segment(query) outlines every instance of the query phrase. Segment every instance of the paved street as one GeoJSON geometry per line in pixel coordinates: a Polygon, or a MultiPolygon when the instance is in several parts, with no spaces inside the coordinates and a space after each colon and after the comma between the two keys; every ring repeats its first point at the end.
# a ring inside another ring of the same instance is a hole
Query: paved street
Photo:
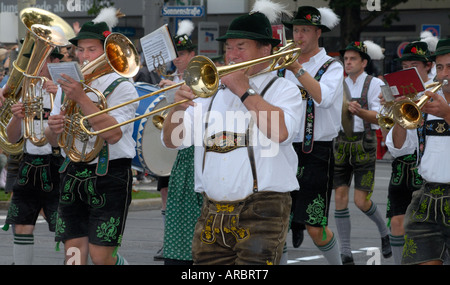
{"type": "MultiPolygon", "coordinates": [[[[128,217],[127,224],[122,246],[119,251],[128,261],[132,265],[163,265],[162,261],[154,261],[153,257],[162,246],[163,236],[163,225],[160,208],[160,199],[151,199],[154,201],[135,201],[128,217]]],[[[363,214],[356,208],[351,197],[350,209],[352,228],[352,248],[354,252],[355,264],[364,265],[372,262],[374,248],[380,248],[381,242],[376,226],[363,214]],[[368,250],[371,255],[367,255],[368,250]]],[[[53,239],[53,234],[49,232],[46,222],[39,218],[35,231],[34,264],[47,265],[63,265],[63,252],[55,252],[55,243],[53,239]]],[[[288,265],[323,265],[327,264],[326,260],[320,255],[320,251],[315,247],[307,234],[301,247],[296,249],[292,247],[291,233],[288,233],[288,265]]],[[[387,188],[391,171],[391,164],[387,162],[377,162],[375,189],[372,199],[376,202],[384,214],[386,209],[387,188]]],[[[10,265],[13,261],[13,252],[12,248],[13,240],[11,229],[7,232],[0,230],[0,265],[10,265]]],[[[334,217],[334,200],[332,200],[329,221],[330,228],[336,232],[334,217]]],[[[6,212],[3,208],[0,212],[0,226],[4,224],[6,212]]],[[[388,265],[393,264],[393,258],[385,259],[381,258],[381,265],[388,265]]],[[[155,191],[155,182],[146,185],[146,190],[155,191]]]]}

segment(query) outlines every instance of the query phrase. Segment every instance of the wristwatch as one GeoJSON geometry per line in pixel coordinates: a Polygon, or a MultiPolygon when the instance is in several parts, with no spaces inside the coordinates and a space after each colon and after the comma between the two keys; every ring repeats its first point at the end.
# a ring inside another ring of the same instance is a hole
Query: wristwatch
{"type": "Polygon", "coordinates": [[[300,70],[295,74],[296,79],[297,78],[303,75],[306,71],[302,68],[298,69],[300,70]]]}
{"type": "Polygon", "coordinates": [[[241,96],[240,100],[241,98],[241,102],[245,102],[244,101],[248,96],[252,96],[256,94],[256,91],[254,89],[250,88],[241,96]]]}

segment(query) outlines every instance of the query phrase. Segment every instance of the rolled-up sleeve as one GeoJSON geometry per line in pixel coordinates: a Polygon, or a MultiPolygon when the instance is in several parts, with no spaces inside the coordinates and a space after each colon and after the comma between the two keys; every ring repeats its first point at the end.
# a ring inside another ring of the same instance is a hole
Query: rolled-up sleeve
{"type": "Polygon", "coordinates": [[[392,128],[386,137],[386,145],[389,149],[390,153],[393,157],[398,157],[414,153],[418,146],[418,143],[417,130],[413,129],[414,130],[407,130],[407,133],[405,141],[401,148],[397,148],[394,146],[393,137],[393,128],[392,128]]]}
{"type": "Polygon", "coordinates": [[[342,95],[344,75],[344,71],[342,65],[338,62],[334,62],[328,67],[327,72],[324,73],[319,82],[321,90],[322,100],[320,103],[314,101],[316,107],[326,109],[332,107],[336,102],[342,95]]]}

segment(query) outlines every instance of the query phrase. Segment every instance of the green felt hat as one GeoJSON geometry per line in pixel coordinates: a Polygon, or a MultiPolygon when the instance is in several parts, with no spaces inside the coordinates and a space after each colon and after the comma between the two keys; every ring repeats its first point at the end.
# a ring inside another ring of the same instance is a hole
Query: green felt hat
{"type": "Polygon", "coordinates": [[[109,34],[111,33],[108,26],[105,22],[95,23],[91,21],[86,23],[81,27],[80,31],[77,35],[77,36],[69,40],[73,45],[77,46],[78,44],[78,40],[87,39],[100,39],[98,40],[104,41],[109,34]]]}
{"type": "Polygon", "coordinates": [[[299,7],[297,12],[294,18],[290,21],[285,21],[281,22],[287,27],[292,30],[294,24],[295,25],[301,25],[314,26],[319,27],[322,31],[323,32],[329,32],[330,30],[328,27],[322,24],[322,16],[320,12],[317,8],[310,6],[303,6],[299,7]]]}
{"type": "Polygon", "coordinates": [[[431,58],[434,62],[436,60],[436,56],[450,53],[450,39],[441,39],[437,44],[435,53],[431,56],[431,58]]]}
{"type": "Polygon", "coordinates": [[[269,20],[263,13],[259,12],[251,12],[251,13],[240,16],[234,19],[231,23],[225,35],[221,37],[217,38],[217,40],[223,42],[229,39],[240,39],[261,40],[270,42],[273,47],[277,46],[280,42],[280,40],[273,38],[272,32],[272,28],[269,20]]]}
{"type": "Polygon", "coordinates": [[[343,55],[344,57],[345,52],[349,50],[351,50],[359,52],[359,53],[363,59],[365,59],[369,61],[371,60],[371,58],[368,53],[367,48],[367,47],[363,42],[359,41],[353,41],[344,49],[339,51],[342,57],[343,55]]]}
{"type": "Polygon", "coordinates": [[[432,61],[430,52],[428,48],[428,44],[426,42],[418,41],[414,41],[405,46],[405,47],[400,58],[397,58],[394,60],[399,61],[418,61],[427,62],[432,61]]]}
{"type": "Polygon", "coordinates": [[[173,37],[173,40],[175,44],[177,51],[187,50],[190,51],[194,50],[197,46],[193,44],[192,40],[190,38],[187,34],[183,34],[181,35],[177,35],[173,37]]]}

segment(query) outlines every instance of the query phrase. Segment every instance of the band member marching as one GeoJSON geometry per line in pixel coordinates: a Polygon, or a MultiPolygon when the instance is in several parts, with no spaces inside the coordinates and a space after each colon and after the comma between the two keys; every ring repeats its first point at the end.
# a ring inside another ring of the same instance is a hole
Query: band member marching
{"type": "Polygon", "coordinates": [[[324,48],[319,47],[319,39],[323,32],[328,32],[339,23],[339,17],[328,8],[319,8],[304,6],[299,8],[296,15],[290,22],[284,22],[285,26],[292,29],[294,40],[302,50],[297,62],[287,67],[286,78],[299,85],[306,107],[297,110],[305,119],[301,124],[298,136],[294,140],[294,148],[298,156],[298,165],[297,176],[300,186],[300,191],[293,193],[293,217],[292,224],[293,236],[302,224],[306,224],[306,228],[318,249],[323,253],[329,264],[341,264],[338,242],[334,234],[328,227],[328,218],[333,182],[334,159],[333,152],[333,140],[338,134],[341,122],[341,111],[343,99],[343,69],[341,64],[327,55],[324,48]]]}
{"type": "Polygon", "coordinates": [[[348,208],[349,191],[353,176],[355,181],[354,200],[356,206],[376,224],[382,239],[382,253],[385,258],[392,255],[389,240],[389,231],[381,213],[376,204],[370,199],[374,186],[377,143],[376,130],[379,129],[377,117],[380,107],[380,101],[378,96],[381,92],[380,86],[385,85],[383,81],[366,73],[365,69],[372,60],[380,60],[384,57],[381,47],[371,41],[356,41],[350,43],[345,49],[340,51],[343,58],[345,71],[348,75],[345,80],[352,98],[348,105],[348,109],[354,117],[353,135],[350,137],[341,130],[336,140],[335,147],[335,171],[334,175],[335,199],[335,218],[339,236],[343,264],[353,264],[353,259],[351,251],[351,231],[350,212],[348,208]]]}
{"type": "MultiPolygon", "coordinates": [[[[119,128],[115,128],[100,135],[106,142],[98,157],[89,163],[81,162],[71,162],[67,156],[62,168],[61,192],[56,231],[56,241],[64,243],[67,261],[73,254],[67,251],[71,248],[79,248],[81,256],[81,264],[86,264],[89,254],[94,264],[101,264],[120,265],[128,263],[117,251],[122,241],[128,210],[131,201],[132,181],[131,161],[135,154],[135,142],[132,136],[133,127],[130,123],[119,128]]],[[[80,62],[93,61],[104,54],[104,41],[111,33],[111,28],[118,23],[118,12],[114,7],[103,9],[95,19],[84,24],[76,37],[69,40],[77,48],[77,52],[80,62]]],[[[111,107],[139,97],[135,88],[129,80],[113,72],[102,75],[91,82],[90,86],[105,94],[108,106],[111,107]]],[[[66,97],[76,103],[86,116],[100,110],[85,91],[81,83],[64,74],[63,78],[58,81],[66,97]]],[[[89,120],[93,130],[99,130],[134,118],[138,104],[136,102],[89,120]]],[[[65,112],[61,110],[63,99],[57,96],[49,121],[49,126],[46,130],[46,135],[53,147],[58,145],[58,135],[64,131],[65,112]]]]}

